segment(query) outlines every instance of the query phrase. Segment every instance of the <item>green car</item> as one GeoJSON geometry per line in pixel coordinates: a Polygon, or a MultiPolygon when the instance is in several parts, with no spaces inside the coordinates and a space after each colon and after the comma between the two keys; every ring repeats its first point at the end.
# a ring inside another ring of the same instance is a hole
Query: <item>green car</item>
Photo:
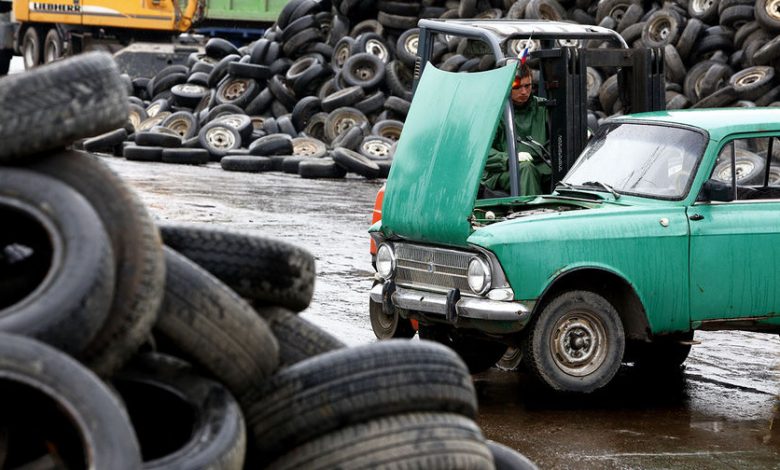
{"type": "Polygon", "coordinates": [[[420,337],[446,343],[459,352],[474,373],[492,366],[510,346],[521,349],[527,368],[546,385],[557,391],[591,392],[608,384],[623,362],[660,369],[679,367],[689,354],[694,330],[732,329],[780,333],[780,172],[773,162],[780,157],[780,109],[759,108],[665,111],[615,117],[604,123],[551,195],[478,200],[480,178],[514,74],[513,64],[485,72],[458,75],[427,66],[419,82],[386,185],[381,220],[369,230],[378,247],[376,258],[377,282],[371,292],[371,302],[403,321],[417,321],[420,337]]]}

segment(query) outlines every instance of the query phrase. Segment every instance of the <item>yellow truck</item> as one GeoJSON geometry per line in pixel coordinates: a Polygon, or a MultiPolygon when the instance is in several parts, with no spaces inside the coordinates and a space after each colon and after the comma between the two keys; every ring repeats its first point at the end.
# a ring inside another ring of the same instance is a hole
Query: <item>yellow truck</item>
{"type": "Polygon", "coordinates": [[[230,25],[231,29],[252,28],[256,31],[273,23],[286,2],[282,0],[102,0],[0,0],[0,75],[7,72],[8,64],[13,54],[22,55],[26,69],[52,61],[66,55],[103,46],[112,50],[135,41],[169,42],[181,33],[188,32],[197,25],[230,25]]]}

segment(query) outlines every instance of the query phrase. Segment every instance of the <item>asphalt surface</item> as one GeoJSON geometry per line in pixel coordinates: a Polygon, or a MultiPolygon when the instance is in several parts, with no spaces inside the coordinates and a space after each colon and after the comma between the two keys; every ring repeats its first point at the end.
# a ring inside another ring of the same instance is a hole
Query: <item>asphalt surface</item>
{"type": "MultiPolygon", "coordinates": [[[[776,335],[735,332],[697,332],[695,339],[702,343],[695,346],[683,370],[673,376],[653,376],[626,366],[606,391],[588,397],[560,397],[538,388],[526,373],[495,370],[474,377],[480,400],[479,423],[487,437],[515,448],[543,468],[596,468],[601,469],[666,468],[683,469],[780,468],[780,338],[776,335]]],[[[138,192],[156,219],[207,224],[282,239],[310,250],[316,258],[318,276],[312,305],[301,314],[352,346],[375,341],[368,319],[368,293],[373,273],[370,262],[368,228],[375,195],[382,183],[357,177],[335,180],[312,180],[278,172],[258,174],[226,172],[214,163],[202,167],[132,162],[108,156],[104,160],[138,192]]]]}

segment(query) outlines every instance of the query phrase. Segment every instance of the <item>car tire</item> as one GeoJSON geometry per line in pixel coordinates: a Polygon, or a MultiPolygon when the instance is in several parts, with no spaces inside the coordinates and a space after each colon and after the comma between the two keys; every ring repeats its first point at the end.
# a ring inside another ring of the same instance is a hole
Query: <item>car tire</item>
{"type": "Polygon", "coordinates": [[[271,306],[255,305],[255,311],[267,321],[279,344],[280,367],[287,367],[306,359],[331,351],[346,347],[346,345],[335,337],[307,320],[284,308],[271,306]]]}
{"type": "Polygon", "coordinates": [[[22,74],[13,74],[2,78],[0,89],[0,122],[4,123],[0,129],[0,162],[7,163],[35,153],[64,147],[79,139],[95,136],[124,126],[127,119],[127,94],[116,64],[109,54],[94,52],[81,54],[22,74]],[[30,139],[30,129],[35,129],[36,138],[30,139]],[[51,88],[56,88],[58,93],[52,93],[51,88]]]}
{"type": "Polygon", "coordinates": [[[280,240],[258,236],[190,225],[172,224],[162,224],[159,231],[165,243],[205,269],[226,284],[238,294],[258,305],[278,305],[297,312],[309,307],[313,294],[316,272],[314,257],[308,251],[280,240]]]}
{"type": "Polygon", "coordinates": [[[169,247],[164,248],[166,267],[165,294],[153,332],[171,345],[187,359],[197,363],[220,381],[237,397],[258,389],[278,367],[278,345],[266,322],[256,314],[252,308],[231,289],[201,267],[169,247]]]}
{"type": "Polygon", "coordinates": [[[306,441],[355,423],[402,413],[427,411],[452,412],[473,419],[476,413],[476,395],[465,365],[451,350],[431,342],[413,342],[405,340],[389,340],[365,345],[340,349],[316,356],[280,370],[268,381],[256,397],[247,397],[244,408],[248,427],[252,431],[255,447],[265,456],[284,454],[306,441]]]}
{"type": "Polygon", "coordinates": [[[157,353],[147,353],[138,356],[124,369],[112,379],[111,383],[125,403],[144,456],[143,468],[147,470],[158,470],[174,468],[243,468],[246,448],[246,435],[244,419],[237,401],[222,384],[201,376],[187,363],[174,357],[157,353]]]}
{"type": "Polygon", "coordinates": [[[391,314],[386,313],[381,303],[369,299],[369,312],[371,327],[377,339],[384,340],[396,338],[411,338],[415,336],[416,330],[409,319],[401,317],[397,308],[393,308],[391,314]]]}
{"type": "MultiPolygon", "coordinates": [[[[763,184],[766,162],[765,158],[748,150],[742,149],[736,149],[735,157],[736,169],[736,176],[737,184],[742,186],[749,185],[763,184]]],[[[712,177],[727,184],[731,184],[731,159],[718,164],[713,170],[712,177]]]]}
{"type": "Polygon", "coordinates": [[[46,460],[50,464],[56,459],[58,465],[68,468],[108,468],[120,470],[139,469],[142,465],[140,447],[124,406],[107,385],[84,366],[64,353],[30,338],[0,332],[0,355],[3,359],[0,368],[0,382],[4,383],[2,413],[4,426],[10,425],[22,435],[29,435],[22,430],[30,429],[34,435],[44,429],[49,432],[38,442],[23,442],[23,446],[36,444],[52,453],[52,460],[46,460]],[[83,459],[73,462],[65,462],[61,459],[80,455],[83,459]],[[83,446],[78,451],[68,445],[83,446]]]}
{"type": "Polygon", "coordinates": [[[384,468],[459,469],[487,470],[495,468],[492,455],[477,424],[468,418],[449,413],[408,413],[389,416],[351,425],[320,436],[291,450],[269,465],[270,470],[292,470],[305,467],[312,469],[348,468],[353,466],[357,468],[384,468]]]}
{"type": "Polygon", "coordinates": [[[605,386],[610,382],[619,369],[625,348],[625,336],[622,322],[615,308],[601,295],[587,291],[567,291],[555,297],[533,321],[523,342],[524,360],[531,372],[539,381],[555,391],[589,393],[605,386]],[[572,344],[576,339],[578,344],[572,344]]]}
{"type": "Polygon", "coordinates": [[[164,265],[161,240],[153,220],[142,200],[122,179],[98,158],[82,152],[68,151],[39,160],[31,167],[36,171],[53,176],[79,191],[91,204],[101,219],[111,241],[116,264],[116,280],[110,313],[107,319],[82,355],[84,363],[102,377],[109,376],[121,367],[140,346],[147,337],[157,317],[157,311],[162,300],[164,280],[164,265]]]}
{"type": "Polygon", "coordinates": [[[3,231],[4,245],[20,245],[30,252],[25,261],[18,264],[21,273],[5,268],[3,276],[6,283],[20,277],[26,280],[25,290],[8,290],[3,286],[0,314],[0,331],[28,336],[44,342],[78,357],[98,332],[108,316],[115,285],[115,263],[109,238],[100,218],[86,198],[66,184],[50,176],[27,169],[4,168],[0,175],[0,205],[5,227],[3,231]]]}

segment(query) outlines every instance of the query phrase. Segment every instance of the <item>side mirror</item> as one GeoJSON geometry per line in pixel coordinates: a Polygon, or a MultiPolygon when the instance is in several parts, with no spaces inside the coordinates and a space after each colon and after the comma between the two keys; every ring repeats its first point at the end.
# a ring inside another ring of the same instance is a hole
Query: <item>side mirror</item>
{"type": "Polygon", "coordinates": [[[734,200],[734,189],[729,182],[727,183],[720,180],[711,178],[704,183],[697,199],[700,201],[707,201],[728,202],[734,200]]]}

